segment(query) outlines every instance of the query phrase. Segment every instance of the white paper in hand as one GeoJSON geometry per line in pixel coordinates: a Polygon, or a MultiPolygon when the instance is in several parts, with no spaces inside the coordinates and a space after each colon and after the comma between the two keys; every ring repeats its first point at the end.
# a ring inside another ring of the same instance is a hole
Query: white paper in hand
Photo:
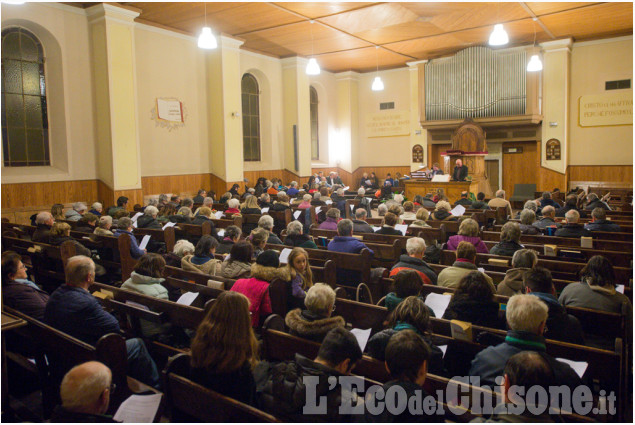
{"type": "Polygon", "coordinates": [[[374,232],[376,232],[382,228],[379,226],[371,226],[371,228],[372,228],[374,232]]]}
{"type": "Polygon", "coordinates": [[[136,222],[139,217],[144,213],[141,212],[136,213],[131,219],[134,222],[136,222]]]}
{"type": "Polygon", "coordinates": [[[484,274],[485,274],[485,269],[481,267],[480,267],[476,269],[478,270],[478,271],[484,274]]]}
{"type": "Polygon", "coordinates": [[[142,239],[139,245],[139,249],[143,250],[147,248],[146,247],[151,238],[151,236],[149,235],[145,235],[142,239]]]}
{"type": "Polygon", "coordinates": [[[623,285],[617,285],[615,289],[618,292],[624,294],[625,286],[625,285],[621,284],[623,285]]]}
{"type": "Polygon", "coordinates": [[[355,205],[351,204],[350,205],[351,212],[354,212],[354,206],[355,205]]]}
{"type": "Polygon", "coordinates": [[[407,236],[406,235],[408,229],[408,225],[404,224],[397,224],[396,226],[395,224],[395,229],[401,232],[403,236],[407,236]]]}
{"type": "Polygon", "coordinates": [[[165,230],[166,228],[173,227],[177,224],[173,222],[168,222],[163,226],[162,230],[165,230]]]}
{"type": "Polygon", "coordinates": [[[365,348],[371,333],[371,329],[365,329],[367,330],[359,329],[355,328],[350,331],[356,338],[362,352],[363,352],[365,348]]]}
{"type": "Polygon", "coordinates": [[[315,213],[318,214],[321,212],[321,208],[323,207],[319,206],[317,208],[316,206],[315,213]]]}
{"type": "Polygon", "coordinates": [[[333,203],[332,200],[328,199],[324,201],[326,205],[331,205],[333,203]]]}
{"type": "Polygon", "coordinates": [[[224,237],[225,231],[225,229],[219,229],[217,232],[218,236],[220,237],[224,237]]]}
{"type": "Polygon", "coordinates": [[[271,207],[265,207],[261,209],[261,213],[264,214],[268,212],[270,208],[271,207]]]}
{"type": "Polygon", "coordinates": [[[296,220],[298,219],[302,212],[302,210],[298,210],[294,212],[293,215],[296,220]]]}
{"type": "Polygon", "coordinates": [[[185,294],[181,295],[181,296],[176,302],[177,304],[188,305],[188,306],[192,304],[195,299],[197,298],[198,294],[197,292],[186,292],[185,294]]]}
{"type": "Polygon", "coordinates": [[[132,395],[122,403],[112,419],[117,421],[127,423],[152,423],[161,402],[162,394],[153,394],[151,395],[132,395]]]}
{"type": "Polygon", "coordinates": [[[350,186],[347,186],[343,188],[344,191],[348,191],[350,188],[350,186]]]}
{"type": "Polygon", "coordinates": [[[289,255],[290,254],[292,250],[288,248],[284,248],[280,254],[279,257],[279,262],[282,264],[287,264],[289,255]]]}
{"type": "Polygon", "coordinates": [[[450,214],[456,217],[458,217],[462,216],[465,212],[466,211],[465,207],[461,205],[457,205],[455,208],[450,211],[450,214]]]}
{"type": "Polygon", "coordinates": [[[568,359],[560,358],[556,358],[556,360],[568,364],[579,376],[581,379],[584,374],[588,366],[588,363],[583,361],[573,361],[568,359]]]}
{"type": "Polygon", "coordinates": [[[451,295],[447,295],[434,293],[429,293],[425,300],[425,304],[431,308],[437,318],[442,318],[443,315],[449,304],[451,299],[451,295]]]}
{"type": "Polygon", "coordinates": [[[216,219],[220,219],[224,216],[224,212],[222,211],[217,211],[215,214],[216,219]]]}

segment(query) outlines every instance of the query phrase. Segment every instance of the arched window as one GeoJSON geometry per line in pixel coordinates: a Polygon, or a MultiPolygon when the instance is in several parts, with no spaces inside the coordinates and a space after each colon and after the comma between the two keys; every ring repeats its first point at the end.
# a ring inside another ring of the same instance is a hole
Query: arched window
{"type": "Polygon", "coordinates": [[[241,83],[243,124],[243,143],[244,161],[261,161],[260,142],[259,111],[259,89],[257,79],[252,75],[247,73],[243,75],[241,83]]]}
{"type": "Polygon", "coordinates": [[[49,139],[44,61],[42,45],[35,35],[22,28],[12,28],[2,31],[2,119],[1,117],[4,167],[31,166],[50,166],[49,139]]]}
{"type": "Polygon", "coordinates": [[[312,86],[310,86],[310,109],[311,131],[311,156],[312,160],[319,160],[319,145],[318,122],[318,97],[316,89],[312,86]]]}

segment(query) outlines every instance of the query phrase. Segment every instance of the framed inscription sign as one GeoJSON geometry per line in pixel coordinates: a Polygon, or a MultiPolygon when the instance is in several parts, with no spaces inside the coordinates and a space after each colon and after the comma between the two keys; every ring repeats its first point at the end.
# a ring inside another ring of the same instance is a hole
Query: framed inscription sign
{"type": "Polygon", "coordinates": [[[546,160],[561,160],[561,144],[559,140],[555,139],[549,139],[546,144],[546,160]]]}
{"type": "Polygon", "coordinates": [[[418,144],[412,147],[412,162],[415,163],[423,163],[423,149],[422,145],[418,144]]]}

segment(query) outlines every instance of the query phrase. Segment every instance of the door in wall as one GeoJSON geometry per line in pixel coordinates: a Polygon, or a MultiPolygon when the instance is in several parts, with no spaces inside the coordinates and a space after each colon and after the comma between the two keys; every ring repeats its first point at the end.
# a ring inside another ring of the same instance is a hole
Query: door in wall
{"type": "Polygon", "coordinates": [[[489,180],[491,189],[493,193],[500,189],[499,178],[499,160],[497,159],[495,160],[486,160],[485,162],[486,170],[486,174],[489,180]]]}

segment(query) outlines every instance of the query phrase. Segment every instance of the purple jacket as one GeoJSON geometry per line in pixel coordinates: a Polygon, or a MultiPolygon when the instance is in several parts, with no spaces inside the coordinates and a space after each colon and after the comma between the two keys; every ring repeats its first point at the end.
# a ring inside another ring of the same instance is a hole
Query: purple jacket
{"type": "Polygon", "coordinates": [[[358,253],[365,248],[369,250],[372,255],[374,252],[358,239],[351,237],[335,236],[332,241],[328,245],[328,251],[340,252],[347,253],[358,253]]]}
{"type": "Polygon", "coordinates": [[[326,220],[319,225],[319,229],[333,230],[337,230],[337,220],[331,217],[327,217],[326,220]]]}
{"type": "Polygon", "coordinates": [[[49,297],[47,293],[28,284],[16,281],[10,281],[2,286],[2,293],[4,304],[36,319],[42,321],[44,318],[44,313],[49,297]]]}
{"type": "Polygon", "coordinates": [[[446,245],[446,249],[456,251],[459,243],[463,241],[470,242],[475,246],[477,253],[484,253],[486,254],[490,252],[487,247],[482,240],[478,237],[472,237],[461,235],[454,235],[449,238],[446,245]]]}

